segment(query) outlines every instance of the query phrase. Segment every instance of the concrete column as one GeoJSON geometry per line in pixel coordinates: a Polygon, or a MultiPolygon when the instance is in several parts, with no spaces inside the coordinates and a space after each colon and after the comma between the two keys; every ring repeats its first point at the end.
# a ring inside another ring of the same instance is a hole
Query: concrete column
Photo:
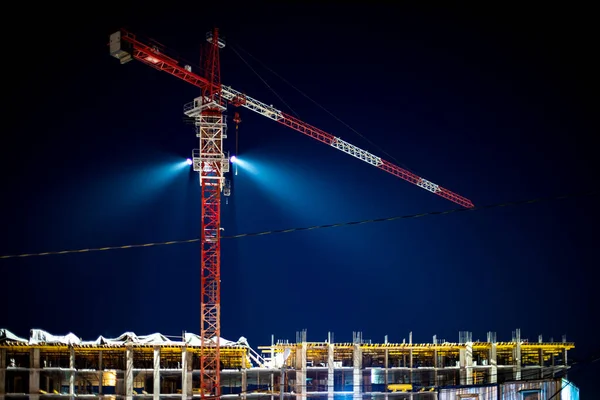
{"type": "MultiPolygon", "coordinates": [[[[186,357],[187,361],[187,365],[185,371],[187,377],[188,385],[188,390],[187,394],[191,399],[193,396],[193,354],[191,351],[187,351],[186,357]]],[[[218,391],[219,394],[221,389],[220,387],[217,388],[213,387],[210,389],[214,392],[218,391]]],[[[221,374],[220,373],[220,365],[216,365],[217,373],[221,374]]]]}
{"type": "Polygon", "coordinates": [[[544,353],[542,348],[540,348],[538,352],[538,362],[540,374],[539,378],[542,379],[544,378],[545,369],[544,366],[544,353]]]}
{"type": "MultiPolygon", "coordinates": [[[[270,376],[270,385],[271,395],[269,399],[274,400],[275,382],[275,375],[274,371],[271,371],[270,376]]],[[[271,361],[275,360],[275,338],[273,334],[271,336],[270,359],[273,360],[271,361]]],[[[244,400],[246,397],[244,393],[243,396],[242,394],[244,400]]],[[[245,369],[245,365],[241,368],[245,369]]],[[[246,351],[249,352],[249,350],[246,351]]]]}
{"type": "Polygon", "coordinates": [[[334,375],[334,343],[328,343],[328,356],[327,363],[328,371],[327,386],[328,396],[328,400],[334,400],[334,382],[335,384],[334,375]]]}
{"type": "MultiPolygon", "coordinates": [[[[384,388],[383,390],[385,394],[384,395],[384,400],[388,400],[388,396],[387,389],[389,382],[389,349],[386,348],[385,352],[384,365],[384,388]]],[[[385,344],[389,343],[388,342],[388,338],[386,334],[385,339],[385,344]]]]}
{"type": "Polygon", "coordinates": [[[99,395],[103,395],[103,355],[102,350],[99,351],[98,360],[98,380],[99,378],[98,391],[99,395]]]}
{"type": "MultiPolygon", "coordinates": [[[[414,365],[413,364],[413,350],[412,347],[409,351],[409,366],[410,370],[409,375],[409,383],[411,383],[411,385],[414,381],[413,372],[414,365]]],[[[411,342],[412,344],[412,341],[411,342]]]]}
{"type": "Polygon", "coordinates": [[[513,358],[513,379],[518,381],[522,379],[521,372],[521,346],[522,342],[521,341],[520,328],[517,328],[513,333],[513,341],[515,345],[512,352],[513,358]]]}
{"type": "Polygon", "coordinates": [[[306,382],[307,374],[307,347],[306,338],[304,335],[304,339],[302,345],[302,350],[301,354],[302,358],[302,365],[301,363],[302,369],[303,381],[301,395],[301,399],[304,400],[307,398],[307,389],[306,385],[307,381],[306,382]]]}
{"type": "Polygon", "coordinates": [[[29,379],[29,389],[28,393],[33,394],[39,394],[40,372],[40,348],[34,348],[30,350],[30,356],[29,379]]]}
{"type": "Polygon", "coordinates": [[[69,395],[73,398],[75,394],[75,374],[76,376],[75,367],[75,349],[72,347],[70,347],[69,368],[70,369],[69,376],[69,395]]]}
{"type": "Polygon", "coordinates": [[[6,377],[6,349],[0,349],[0,400],[3,400],[5,393],[6,389],[5,385],[6,377]]]}
{"type": "MultiPolygon", "coordinates": [[[[244,366],[241,371],[241,399],[245,400],[247,396],[247,370],[244,366]]],[[[283,382],[280,382],[280,385],[283,385],[283,382]]],[[[284,390],[282,389],[280,388],[280,390],[284,390]]]]}
{"type": "MultiPolygon", "coordinates": [[[[414,382],[414,370],[413,372],[414,365],[413,354],[412,343],[413,345],[412,338],[412,331],[410,331],[409,334],[409,344],[411,345],[411,349],[409,351],[409,365],[410,369],[409,376],[409,383],[413,384],[414,382]]],[[[411,400],[412,398],[412,394],[410,396],[411,400]]]]}
{"type": "Polygon", "coordinates": [[[303,340],[299,345],[296,350],[296,391],[300,396],[301,400],[306,398],[306,380],[307,376],[306,372],[307,356],[307,346],[305,341],[303,340]]]}
{"type": "Polygon", "coordinates": [[[513,366],[514,375],[514,379],[518,381],[519,380],[521,380],[521,343],[519,339],[516,344],[515,348],[513,350],[514,368],[513,366]]]}
{"type": "Polygon", "coordinates": [[[187,397],[186,396],[188,391],[188,387],[190,384],[187,378],[187,348],[184,347],[181,354],[182,360],[181,364],[182,368],[181,372],[182,374],[181,378],[182,380],[181,391],[182,395],[182,399],[186,399],[187,397]]]}
{"type": "Polygon", "coordinates": [[[472,342],[468,342],[466,343],[465,354],[465,361],[466,375],[466,379],[467,385],[472,385],[473,383],[473,344],[472,342]]]}
{"type": "Polygon", "coordinates": [[[355,343],[353,353],[353,396],[354,400],[361,400],[362,398],[362,350],[359,343],[355,343]]]}
{"type": "MultiPolygon", "coordinates": [[[[187,348],[183,348],[182,351],[182,399],[191,398],[193,393],[193,388],[192,371],[193,367],[192,362],[192,354],[187,348]]],[[[211,388],[212,391],[216,388],[211,388]]]]}
{"type": "MultiPolygon", "coordinates": [[[[386,348],[384,358],[384,392],[387,391],[387,387],[389,383],[388,380],[389,359],[389,349],[386,348]]],[[[388,336],[386,335],[384,339],[384,342],[387,346],[388,342],[388,336]]],[[[385,397],[387,398],[387,394],[385,397]]]]}
{"type": "Polygon", "coordinates": [[[434,369],[433,380],[433,385],[436,386],[438,385],[438,353],[436,348],[433,353],[433,365],[434,369]]]}
{"type": "Polygon", "coordinates": [[[489,379],[489,383],[497,383],[498,379],[497,354],[497,345],[496,343],[492,343],[489,352],[489,362],[490,366],[489,373],[490,374],[489,379]]]}
{"type": "Polygon", "coordinates": [[[153,350],[153,399],[158,400],[160,395],[161,386],[160,381],[160,358],[161,354],[160,351],[160,347],[155,346],[153,350]]]}
{"type": "Polygon", "coordinates": [[[461,348],[459,351],[459,368],[460,366],[459,373],[459,381],[460,385],[466,385],[466,380],[467,382],[466,375],[466,348],[461,348]]]}
{"type": "Polygon", "coordinates": [[[126,360],[125,383],[125,395],[127,400],[132,400],[133,394],[133,383],[134,379],[133,372],[133,347],[127,345],[126,352],[126,360]]]}

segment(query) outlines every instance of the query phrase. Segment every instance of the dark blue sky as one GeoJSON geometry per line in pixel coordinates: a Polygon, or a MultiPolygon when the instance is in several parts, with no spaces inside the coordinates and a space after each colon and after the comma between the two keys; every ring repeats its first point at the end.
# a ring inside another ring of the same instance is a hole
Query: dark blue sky
{"type": "MultiPolygon", "coordinates": [[[[182,106],[198,95],[197,88],[136,62],[122,66],[107,53],[108,35],[122,26],[153,37],[186,58],[196,60],[206,31],[217,23],[229,44],[222,52],[222,82],[292,114],[230,48],[248,52],[377,145],[360,138],[244,53],[248,61],[302,119],[387,159],[379,147],[413,171],[472,200],[477,205],[565,194],[588,188],[595,182],[591,89],[592,36],[588,9],[438,7],[258,6],[193,7],[189,10],[101,5],[72,18],[61,17],[23,22],[32,39],[17,39],[8,45],[13,72],[5,69],[5,103],[8,109],[3,145],[2,254],[81,248],[195,238],[199,231],[199,189],[196,175],[185,168],[175,173],[171,167],[189,156],[198,143],[191,126],[183,122],[182,106]]],[[[231,340],[245,335],[253,346],[269,343],[271,334],[293,340],[295,331],[306,328],[310,340],[321,341],[332,330],[337,340],[350,340],[352,331],[362,330],[366,339],[401,341],[411,330],[415,341],[429,342],[433,336],[457,341],[459,330],[471,330],[475,339],[485,340],[485,331],[497,331],[499,340],[509,340],[515,327],[529,340],[566,336],[575,341],[581,358],[598,349],[590,329],[599,305],[594,278],[597,212],[595,198],[589,197],[445,216],[223,241],[222,272],[222,334],[231,340]]],[[[139,333],[197,331],[199,322],[199,248],[194,244],[0,261],[4,296],[12,305],[3,308],[0,325],[24,336],[34,326],[62,335],[70,331],[86,338],[132,331],[139,333]]],[[[242,109],[238,153],[256,168],[255,174],[242,170],[234,178],[234,193],[222,211],[225,235],[452,209],[453,204],[267,119],[242,109]]],[[[233,123],[226,147],[233,150],[233,123]]]]}

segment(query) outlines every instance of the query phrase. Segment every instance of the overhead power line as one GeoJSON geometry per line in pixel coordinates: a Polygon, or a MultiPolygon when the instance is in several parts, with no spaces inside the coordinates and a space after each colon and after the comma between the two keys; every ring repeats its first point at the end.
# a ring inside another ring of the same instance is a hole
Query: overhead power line
{"type": "MultiPolygon", "coordinates": [[[[221,239],[234,239],[248,237],[262,236],[285,233],[358,225],[399,220],[419,218],[429,216],[435,216],[475,211],[496,208],[538,203],[553,200],[557,200],[594,195],[598,195],[598,191],[587,191],[563,195],[525,200],[500,203],[469,208],[459,208],[442,211],[434,211],[430,212],[363,220],[321,225],[317,225],[306,227],[300,227],[239,234],[228,236],[222,236],[221,239]]],[[[138,248],[190,243],[199,242],[200,238],[193,238],[193,239],[146,243],[142,244],[134,244],[81,249],[43,252],[18,254],[12,255],[1,255],[0,259],[24,258],[29,257],[93,252],[124,249],[138,248]]]]}

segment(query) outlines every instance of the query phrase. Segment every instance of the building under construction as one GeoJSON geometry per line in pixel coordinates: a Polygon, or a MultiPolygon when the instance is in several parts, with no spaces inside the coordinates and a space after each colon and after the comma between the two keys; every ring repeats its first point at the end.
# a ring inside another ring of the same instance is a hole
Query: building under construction
{"type": "MultiPolygon", "coordinates": [[[[495,333],[489,331],[485,342],[473,340],[470,332],[460,332],[458,343],[434,338],[431,343],[413,343],[411,335],[401,343],[373,343],[362,339],[361,333],[354,333],[352,343],[335,343],[332,334],[324,342],[309,342],[305,331],[297,333],[295,342],[272,340],[271,344],[253,350],[244,337],[235,342],[220,339],[220,368],[221,398],[256,398],[271,399],[296,397],[329,400],[341,398],[446,399],[550,399],[579,399],[578,389],[565,378],[569,367],[567,353],[575,344],[565,340],[544,342],[540,336],[535,342],[520,338],[520,333],[517,329],[509,342],[497,341],[495,333]]],[[[34,399],[69,396],[97,398],[199,398],[209,396],[199,390],[201,343],[199,335],[186,333],[177,338],[156,334],[141,336],[128,332],[114,339],[100,337],[93,341],[83,341],[75,335],[56,336],[38,329],[31,330],[29,339],[19,337],[4,329],[0,333],[0,400],[27,396],[34,399]]]]}

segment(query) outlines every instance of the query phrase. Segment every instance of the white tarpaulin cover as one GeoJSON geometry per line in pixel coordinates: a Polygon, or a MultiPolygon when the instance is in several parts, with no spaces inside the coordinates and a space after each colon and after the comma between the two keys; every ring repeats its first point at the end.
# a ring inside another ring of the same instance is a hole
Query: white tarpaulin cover
{"type": "MultiPolygon", "coordinates": [[[[62,336],[53,335],[41,329],[31,329],[29,339],[25,339],[17,336],[6,329],[0,329],[0,343],[9,341],[27,343],[31,345],[40,344],[57,344],[80,345],[117,345],[129,343],[138,344],[161,344],[178,345],[201,346],[201,339],[199,335],[188,333],[184,333],[184,341],[180,340],[171,340],[164,335],[159,333],[154,333],[149,335],[139,336],[132,332],[126,332],[116,338],[106,338],[100,335],[96,340],[90,341],[84,341],[73,333],[62,336]]],[[[227,347],[237,346],[248,347],[248,343],[246,338],[242,337],[236,342],[234,342],[220,337],[220,346],[227,347]]],[[[214,343],[216,338],[211,338],[210,341],[214,343]]]]}
{"type": "Polygon", "coordinates": [[[17,336],[13,334],[9,331],[5,329],[0,329],[0,343],[7,341],[27,342],[27,339],[24,339],[17,336]]]}

